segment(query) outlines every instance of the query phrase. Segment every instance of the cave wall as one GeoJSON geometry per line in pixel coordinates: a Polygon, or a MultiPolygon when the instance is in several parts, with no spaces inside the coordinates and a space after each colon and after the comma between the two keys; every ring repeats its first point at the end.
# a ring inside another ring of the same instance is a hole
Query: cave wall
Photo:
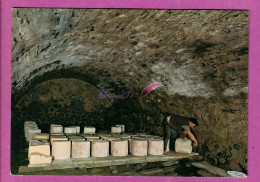
{"type": "MultiPolygon", "coordinates": [[[[143,132],[148,130],[146,129],[141,121],[145,121],[147,116],[152,114],[142,110],[141,105],[135,102],[136,96],[128,95],[127,91],[117,95],[122,95],[125,97],[119,98],[107,98],[114,96],[104,89],[99,89],[85,81],[73,78],[57,78],[42,82],[29,89],[27,93],[23,95],[15,105],[12,113],[15,127],[22,127],[19,124],[27,120],[32,120],[37,122],[42,130],[42,132],[49,132],[50,127],[50,123],[55,124],[60,124],[64,126],[70,126],[74,125],[81,126],[82,130],[86,126],[92,126],[96,127],[97,131],[104,130],[110,131],[112,126],[119,124],[124,124],[126,127],[126,132],[143,132]]],[[[156,131],[151,132],[155,133],[156,131]]]]}
{"type": "Polygon", "coordinates": [[[95,126],[99,126],[99,128],[103,128],[104,124],[108,124],[108,122],[102,122],[103,118],[100,114],[96,114],[94,123],[92,117],[87,114],[97,110],[100,112],[104,109],[111,107],[111,102],[106,98],[99,98],[100,91],[92,85],[80,80],[72,79],[61,78],[59,79],[54,79],[47,81],[41,83],[32,88],[29,92],[22,97],[16,105],[15,108],[16,114],[21,118],[21,122],[24,120],[31,120],[39,122],[39,127],[45,132],[49,132],[50,123],[54,123],[61,124],[65,126],[77,125],[86,126],[92,126],[95,122],[95,126]]]}
{"type": "MultiPolygon", "coordinates": [[[[101,87],[112,89],[110,94],[119,94],[126,91],[136,92],[134,98],[126,100],[110,100],[111,107],[94,111],[86,110],[83,102],[80,110],[86,114],[78,120],[82,123],[90,117],[93,124],[103,118],[107,121],[114,122],[120,121],[126,124],[130,131],[134,129],[160,135],[163,133],[161,122],[164,113],[168,112],[198,118],[200,125],[194,129],[198,137],[200,145],[197,150],[209,161],[213,164],[223,168],[241,171],[247,171],[247,110],[248,88],[248,11],[210,10],[139,10],[117,9],[35,9],[13,8],[12,59],[12,106],[18,106],[24,118],[18,121],[12,119],[12,124],[27,118],[24,104],[32,98],[27,95],[31,92],[41,94],[37,88],[45,88],[54,79],[64,79],[60,87],[65,88],[67,82],[74,84],[82,81],[73,81],[68,79],[81,79],[86,85],[86,90],[90,86],[98,91],[101,87]],[[156,81],[162,83],[163,87],[151,92],[145,99],[139,100],[142,89],[149,84],[156,81]],[[95,114],[104,112],[95,118],[95,114]]],[[[56,95],[50,91],[51,94],[46,97],[50,104],[41,100],[30,101],[31,104],[41,103],[47,107],[54,104],[50,95],[56,95]]],[[[52,119],[48,115],[47,119],[37,118],[41,122],[48,122],[52,119]]],[[[76,97],[81,98],[82,94],[75,92],[76,97]]],[[[68,99],[69,106],[74,99],[68,99]]],[[[97,91],[89,94],[94,95],[97,91]]]]}

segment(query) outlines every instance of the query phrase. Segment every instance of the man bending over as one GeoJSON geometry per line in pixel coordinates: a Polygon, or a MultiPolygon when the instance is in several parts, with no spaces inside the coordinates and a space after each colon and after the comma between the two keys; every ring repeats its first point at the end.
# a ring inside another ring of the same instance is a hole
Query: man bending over
{"type": "Polygon", "coordinates": [[[167,114],[164,118],[163,122],[164,136],[164,151],[166,151],[167,145],[169,139],[172,138],[175,144],[175,140],[180,137],[186,137],[187,134],[194,143],[194,147],[196,147],[198,146],[198,142],[196,138],[192,132],[191,133],[191,129],[195,126],[198,125],[198,122],[196,118],[190,118],[178,115],[171,114],[167,114]]]}

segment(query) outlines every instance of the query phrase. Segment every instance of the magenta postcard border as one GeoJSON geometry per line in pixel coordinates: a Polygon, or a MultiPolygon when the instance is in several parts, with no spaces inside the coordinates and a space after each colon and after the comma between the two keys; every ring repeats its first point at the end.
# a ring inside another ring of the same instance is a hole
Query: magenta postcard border
{"type": "Polygon", "coordinates": [[[1,136],[1,160],[0,181],[5,182],[18,182],[22,181],[31,182],[43,181],[54,182],[63,181],[63,182],[88,180],[97,182],[100,181],[107,181],[109,182],[122,181],[126,182],[131,181],[153,182],[154,181],[193,181],[198,182],[205,181],[209,182],[218,181],[258,181],[260,176],[260,157],[256,154],[260,154],[260,135],[257,134],[260,129],[260,104],[259,100],[260,90],[260,59],[260,32],[258,28],[260,27],[260,0],[171,0],[86,0],[1,0],[1,17],[1,47],[0,51],[1,59],[0,70],[1,108],[1,128],[0,132],[1,136]],[[223,178],[195,177],[143,177],[89,176],[32,176],[10,175],[10,148],[11,106],[11,9],[14,7],[30,7],[53,8],[131,8],[138,9],[142,8],[151,9],[228,9],[249,10],[249,102],[248,109],[249,113],[248,138],[248,178],[223,178]]]}

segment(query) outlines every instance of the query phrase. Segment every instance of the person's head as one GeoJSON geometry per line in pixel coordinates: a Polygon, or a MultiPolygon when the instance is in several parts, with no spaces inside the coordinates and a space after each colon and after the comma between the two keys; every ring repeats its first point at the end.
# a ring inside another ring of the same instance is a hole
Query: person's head
{"type": "Polygon", "coordinates": [[[189,127],[193,127],[197,125],[199,125],[197,119],[192,117],[190,118],[189,119],[189,127]]]}

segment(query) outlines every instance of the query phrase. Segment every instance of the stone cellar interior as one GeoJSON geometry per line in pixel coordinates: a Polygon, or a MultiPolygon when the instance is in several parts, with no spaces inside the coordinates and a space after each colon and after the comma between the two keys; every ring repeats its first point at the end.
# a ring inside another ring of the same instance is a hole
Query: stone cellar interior
{"type": "Polygon", "coordinates": [[[248,11],[230,10],[165,10],[131,9],[58,9],[36,8],[12,8],[12,79],[11,138],[11,174],[46,175],[84,175],[119,176],[226,176],[230,170],[247,174],[248,76],[248,11]],[[178,151],[177,143],[170,140],[167,153],[163,151],[164,134],[163,120],[167,113],[196,118],[200,124],[192,129],[199,145],[192,148],[190,139],[182,141],[189,142],[189,152],[178,151]],[[142,90],[148,85],[157,81],[163,85],[153,90],[142,98],[142,90]]]}

